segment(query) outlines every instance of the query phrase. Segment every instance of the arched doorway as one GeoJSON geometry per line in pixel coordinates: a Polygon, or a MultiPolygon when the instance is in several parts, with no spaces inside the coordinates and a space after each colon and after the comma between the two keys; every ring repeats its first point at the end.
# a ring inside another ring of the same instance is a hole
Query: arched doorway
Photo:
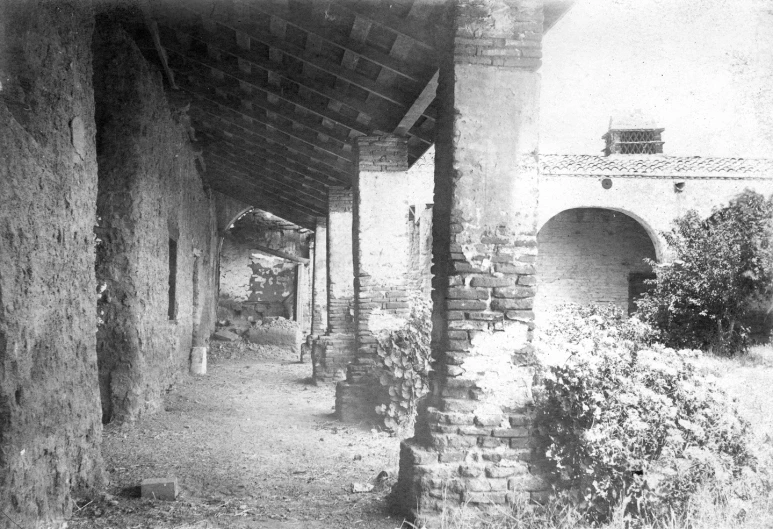
{"type": "Polygon", "coordinates": [[[547,221],[537,234],[538,246],[537,270],[540,280],[534,309],[539,313],[561,303],[596,304],[613,304],[631,313],[634,309],[633,302],[646,288],[644,280],[653,277],[651,266],[644,262],[645,258],[656,259],[656,248],[645,227],[630,216],[618,211],[598,208],[575,208],[560,212],[547,221]]]}

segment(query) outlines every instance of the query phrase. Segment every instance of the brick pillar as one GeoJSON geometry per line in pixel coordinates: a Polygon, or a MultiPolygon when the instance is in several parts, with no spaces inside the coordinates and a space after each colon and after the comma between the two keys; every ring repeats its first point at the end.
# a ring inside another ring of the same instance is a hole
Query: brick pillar
{"type": "Polygon", "coordinates": [[[410,311],[408,300],[409,290],[413,288],[410,275],[410,242],[407,228],[410,194],[407,154],[407,138],[390,135],[357,138],[358,172],[353,181],[354,197],[354,238],[355,312],[357,329],[356,342],[357,359],[347,367],[347,381],[337,384],[336,411],[340,420],[351,422],[376,419],[375,407],[381,393],[381,386],[372,374],[377,360],[376,349],[376,334],[383,329],[396,329],[402,326],[410,311]]]}
{"type": "Polygon", "coordinates": [[[327,286],[328,281],[327,276],[327,218],[320,217],[316,219],[314,246],[313,281],[312,294],[312,324],[311,333],[315,339],[327,332],[328,319],[327,308],[327,286]]]}
{"type": "Polygon", "coordinates": [[[433,527],[440,511],[464,504],[481,506],[511,503],[519,497],[542,499],[548,487],[540,476],[539,456],[532,451],[531,390],[535,360],[531,346],[535,285],[536,235],[539,74],[542,27],[542,0],[456,0],[447,10],[447,40],[437,48],[449,51],[442,57],[437,95],[441,104],[436,130],[435,202],[433,216],[433,353],[436,363],[429,396],[418,417],[415,437],[402,443],[398,489],[402,506],[433,527]]]}
{"type": "Polygon", "coordinates": [[[352,192],[350,188],[330,187],[328,191],[327,250],[328,305],[327,303],[328,326],[326,335],[319,338],[313,349],[313,376],[316,382],[332,382],[344,379],[347,365],[355,356],[354,294],[353,277],[352,225],[352,192]]]}

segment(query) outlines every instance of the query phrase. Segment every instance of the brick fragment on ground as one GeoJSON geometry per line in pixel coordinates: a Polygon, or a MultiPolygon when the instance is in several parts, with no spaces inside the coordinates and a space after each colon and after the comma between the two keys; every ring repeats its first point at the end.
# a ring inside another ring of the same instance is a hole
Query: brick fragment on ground
{"type": "Polygon", "coordinates": [[[174,501],[178,494],[178,487],[177,478],[151,478],[143,480],[141,484],[141,495],[143,499],[152,499],[170,501],[174,501]]]}

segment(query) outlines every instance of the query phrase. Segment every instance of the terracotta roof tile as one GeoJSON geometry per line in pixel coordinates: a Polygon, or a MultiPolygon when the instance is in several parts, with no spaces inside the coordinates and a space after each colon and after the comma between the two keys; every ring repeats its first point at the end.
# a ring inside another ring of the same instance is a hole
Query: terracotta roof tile
{"type": "Polygon", "coordinates": [[[674,176],[687,177],[744,178],[773,178],[773,159],[715,158],[693,157],[681,157],[658,155],[615,155],[606,157],[589,155],[562,155],[547,154],[539,156],[543,175],[625,176],[664,177],[674,176]]]}

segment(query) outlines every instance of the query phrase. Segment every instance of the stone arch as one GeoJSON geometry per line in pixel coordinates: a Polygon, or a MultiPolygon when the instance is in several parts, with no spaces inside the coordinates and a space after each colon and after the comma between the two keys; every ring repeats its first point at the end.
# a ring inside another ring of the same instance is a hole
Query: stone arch
{"type": "Polygon", "coordinates": [[[557,304],[566,302],[614,304],[624,309],[633,310],[632,299],[644,290],[644,280],[652,276],[652,268],[644,262],[644,258],[658,259],[657,241],[643,223],[633,215],[612,208],[581,207],[561,210],[540,224],[537,237],[539,250],[537,260],[537,267],[540,283],[534,308],[539,312],[557,304]]]}

